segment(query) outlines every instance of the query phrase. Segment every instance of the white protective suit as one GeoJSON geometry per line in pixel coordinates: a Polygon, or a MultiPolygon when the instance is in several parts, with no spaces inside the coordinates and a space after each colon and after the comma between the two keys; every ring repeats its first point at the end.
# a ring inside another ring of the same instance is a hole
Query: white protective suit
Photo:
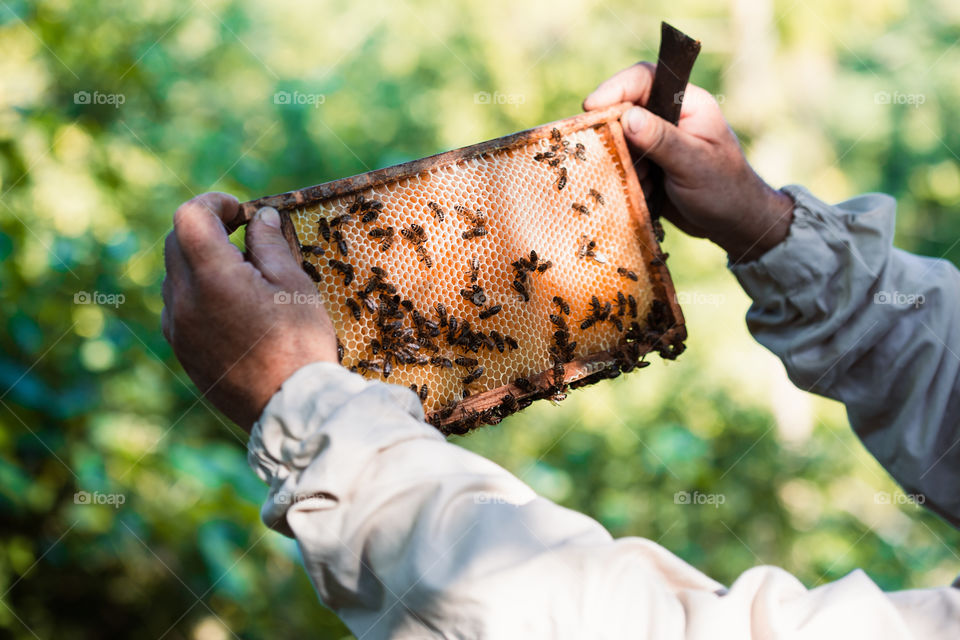
{"type": "MultiPolygon", "coordinates": [[[[763,566],[747,570],[727,589],[651,541],[639,538],[615,539],[595,520],[547,501],[497,464],[451,444],[425,422],[419,402],[408,388],[366,380],[335,364],[315,363],[298,370],[273,397],[250,435],[249,462],[271,490],[261,515],[268,525],[297,539],[308,572],[320,596],[359,638],[634,638],[641,639],[812,638],[816,640],[870,638],[960,639],[960,589],[950,588],[884,593],[861,571],[810,591],[784,570],[763,566]]],[[[730,267],[754,302],[746,318],[753,335],[782,359],[792,380],[800,387],[845,402],[851,424],[867,447],[909,493],[924,494],[927,504],[955,524],[960,523],[960,377],[960,273],[947,262],[915,256],[892,248],[895,202],[888,196],[871,193],[835,206],[825,205],[800,187],[786,188],[797,204],[789,236],[756,262],[730,267]]]]}

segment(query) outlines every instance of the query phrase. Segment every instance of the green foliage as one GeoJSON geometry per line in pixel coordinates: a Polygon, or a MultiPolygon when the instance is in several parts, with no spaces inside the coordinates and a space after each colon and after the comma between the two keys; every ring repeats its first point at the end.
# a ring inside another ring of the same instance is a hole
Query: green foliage
{"type": "MultiPolygon", "coordinates": [[[[960,195],[960,130],[951,108],[960,102],[960,83],[952,72],[959,60],[960,12],[947,0],[911,6],[901,0],[721,3],[692,0],[638,4],[616,0],[585,7],[572,1],[498,2],[260,3],[238,0],[79,3],[11,0],[0,4],[0,283],[0,447],[0,628],[13,637],[250,637],[344,637],[347,630],[317,602],[292,542],[263,528],[257,512],[266,490],[245,465],[245,436],[199,398],[159,333],[163,239],[177,203],[214,188],[246,198],[295,188],[442,151],[572,114],[595,84],[622,66],[655,55],[661,15],[704,41],[694,80],[717,94],[759,171],[770,180],[805,183],[828,200],[879,189],[900,199],[899,242],[904,248],[960,261],[956,210],[960,195]],[[122,497],[123,504],[76,504],[79,491],[122,497]],[[301,104],[282,104],[278,92],[307,97],[301,104]],[[80,304],[80,292],[100,294],[100,304],[80,304]]],[[[812,587],[861,566],[886,589],[944,584],[959,571],[957,532],[902,498],[848,430],[839,407],[791,390],[778,363],[748,338],[741,320],[748,303],[725,270],[722,253],[671,229],[666,244],[691,331],[688,352],[677,361],[572,395],[561,407],[538,406],[460,442],[512,470],[547,496],[597,518],[616,534],[650,537],[724,583],[757,563],[781,564],[812,587]]]]}

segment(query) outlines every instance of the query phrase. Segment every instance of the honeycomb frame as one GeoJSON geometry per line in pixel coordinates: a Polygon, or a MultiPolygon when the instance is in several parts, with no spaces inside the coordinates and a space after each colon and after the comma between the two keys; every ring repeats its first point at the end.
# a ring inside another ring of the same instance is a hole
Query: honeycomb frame
{"type": "Polygon", "coordinates": [[[242,225],[262,206],[272,206],[281,213],[282,229],[295,256],[312,275],[339,336],[350,336],[341,356],[343,364],[369,377],[433,390],[423,402],[428,421],[445,433],[463,433],[482,424],[494,424],[538,398],[563,399],[565,391],[645,366],[650,350],[669,360],[683,352],[686,329],[654,227],[618,119],[631,104],[624,103],[452,151],[286,193],[252,200],[241,205],[242,225]],[[390,310],[401,300],[397,333],[421,335],[425,318],[431,330],[442,321],[432,302],[442,301],[452,317],[469,321],[478,338],[456,344],[453,337],[440,349],[448,324],[421,343],[436,351],[411,352],[419,361],[399,363],[373,349],[373,337],[383,337],[383,311],[373,308],[395,294],[390,310]],[[360,292],[379,278],[370,270],[388,263],[386,281],[392,289],[364,309],[370,295],[360,292]],[[427,365],[430,354],[453,361],[457,356],[473,366],[427,365]],[[318,228],[347,215],[335,228],[341,235],[324,239],[318,228]],[[384,238],[369,235],[373,229],[393,229],[391,247],[381,251],[384,238]],[[479,304],[467,294],[478,281],[490,303],[479,304]],[[559,295],[578,311],[564,314],[550,294],[559,295]],[[526,294],[506,285],[512,277],[531,286],[526,294]],[[350,265],[353,271],[349,282],[330,260],[350,265]],[[554,263],[546,271],[525,270],[531,261],[554,263]],[[470,263],[476,258],[484,277],[478,278],[470,263]],[[469,230],[483,226],[483,236],[467,237],[469,230]],[[485,372],[464,384],[480,364],[485,372]],[[520,347],[501,344],[504,336],[514,339],[520,347]],[[413,229],[418,226],[426,238],[419,243],[413,229]],[[345,241],[346,256],[337,245],[337,237],[345,241]],[[492,317],[482,316],[494,306],[500,307],[492,317]],[[589,317],[603,318],[582,329],[589,317]],[[584,290],[593,273],[590,297],[584,290]],[[602,193],[590,186],[608,184],[602,193]],[[385,376],[383,362],[393,362],[385,376]]]}

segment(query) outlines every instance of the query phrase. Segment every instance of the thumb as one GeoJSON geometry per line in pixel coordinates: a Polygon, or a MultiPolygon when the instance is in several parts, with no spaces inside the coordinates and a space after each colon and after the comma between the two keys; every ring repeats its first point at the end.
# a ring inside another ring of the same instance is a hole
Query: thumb
{"type": "Polygon", "coordinates": [[[306,277],[291,252],[290,246],[281,231],[281,221],[278,213],[273,207],[265,207],[258,210],[254,217],[248,225],[246,237],[247,258],[271,284],[295,287],[306,277]]]}
{"type": "Polygon", "coordinates": [[[628,141],[642,152],[642,156],[651,160],[668,172],[680,171],[688,160],[693,149],[693,139],[686,133],[642,107],[634,106],[625,112],[621,118],[625,136],[628,141]]]}

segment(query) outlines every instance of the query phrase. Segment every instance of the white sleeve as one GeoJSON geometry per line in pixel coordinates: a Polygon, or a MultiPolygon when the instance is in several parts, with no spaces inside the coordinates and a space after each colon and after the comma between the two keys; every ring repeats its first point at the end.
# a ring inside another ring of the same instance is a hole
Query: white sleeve
{"type": "Polygon", "coordinates": [[[731,267],[753,302],[746,319],[753,336],[782,360],[792,381],[799,387],[844,402],[851,425],[868,449],[901,485],[956,526],[960,526],[960,272],[948,262],[914,255],[892,248],[896,201],[885,194],[868,194],[830,207],[801,187],[789,187],[785,190],[796,200],[795,215],[788,238],[757,261],[731,267]]]}
{"type": "Polygon", "coordinates": [[[424,421],[416,396],[403,387],[368,381],[334,364],[316,363],[297,371],[271,400],[250,436],[249,461],[271,488],[261,514],[268,525],[297,539],[308,573],[323,602],[333,609],[359,638],[552,638],[654,638],[658,640],[717,638],[871,638],[960,638],[960,591],[950,589],[884,594],[861,571],[810,592],[783,570],[764,566],[745,572],[729,590],[650,541],[637,538],[613,539],[596,521],[543,499],[500,466],[447,442],[424,421]]]}

